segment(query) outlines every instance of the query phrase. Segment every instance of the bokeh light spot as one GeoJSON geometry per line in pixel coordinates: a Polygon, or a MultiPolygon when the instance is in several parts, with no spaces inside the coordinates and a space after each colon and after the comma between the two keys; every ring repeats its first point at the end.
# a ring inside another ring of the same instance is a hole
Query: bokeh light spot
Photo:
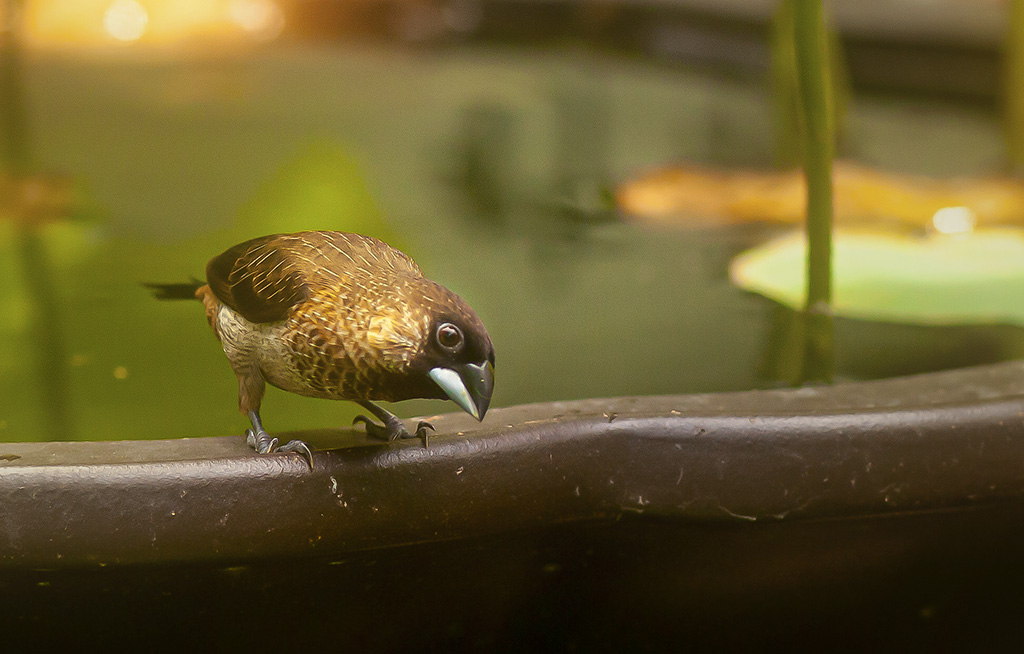
{"type": "Polygon", "coordinates": [[[112,37],[121,41],[129,42],[137,40],[143,36],[148,26],[149,18],[147,11],[143,6],[134,0],[116,0],[109,5],[104,14],[103,25],[106,32],[112,37]]]}
{"type": "Polygon", "coordinates": [[[254,37],[264,40],[269,40],[278,36],[284,28],[284,16],[279,6],[272,0],[231,0],[227,10],[230,20],[247,33],[254,37]]]}
{"type": "Polygon", "coordinates": [[[943,207],[936,211],[932,218],[932,225],[937,232],[944,234],[962,234],[972,232],[977,222],[977,216],[971,208],[964,206],[943,207]]]}

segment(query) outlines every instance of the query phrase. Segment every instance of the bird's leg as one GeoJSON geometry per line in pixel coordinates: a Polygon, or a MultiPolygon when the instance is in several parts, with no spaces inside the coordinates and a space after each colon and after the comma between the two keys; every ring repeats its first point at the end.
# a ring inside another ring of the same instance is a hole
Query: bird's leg
{"type": "Polygon", "coordinates": [[[278,438],[269,436],[263,427],[258,410],[250,410],[247,414],[253,427],[246,432],[247,444],[260,454],[265,454],[279,452],[295,452],[301,454],[313,470],[313,462],[311,450],[305,442],[297,440],[293,440],[284,445],[278,446],[278,438]]]}
{"type": "Polygon", "coordinates": [[[398,439],[417,438],[423,441],[423,445],[427,447],[428,430],[435,430],[429,422],[422,421],[418,423],[415,434],[408,433],[398,417],[386,410],[368,401],[358,401],[358,404],[366,409],[381,421],[383,425],[375,423],[365,415],[359,415],[353,420],[353,424],[360,422],[365,424],[367,434],[376,438],[389,441],[398,439]]]}
{"type": "Polygon", "coordinates": [[[259,413],[255,410],[250,410],[247,414],[253,427],[246,431],[247,444],[261,454],[266,454],[272,451],[277,445],[279,439],[270,437],[263,427],[259,413]]]}

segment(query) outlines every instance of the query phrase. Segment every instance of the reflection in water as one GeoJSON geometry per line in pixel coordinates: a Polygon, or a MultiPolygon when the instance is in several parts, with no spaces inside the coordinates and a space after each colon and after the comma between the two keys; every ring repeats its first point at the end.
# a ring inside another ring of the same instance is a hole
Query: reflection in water
{"type": "Polygon", "coordinates": [[[608,170],[611,161],[612,115],[612,104],[606,81],[599,70],[589,68],[583,58],[571,57],[569,61],[552,75],[550,82],[550,98],[554,111],[554,142],[553,203],[564,223],[566,237],[575,240],[585,235],[588,226],[608,221],[614,218],[610,176],[608,170]]]}
{"type": "Polygon", "coordinates": [[[514,143],[516,123],[514,114],[509,110],[491,103],[480,103],[473,105],[465,111],[460,125],[461,133],[455,146],[456,163],[455,180],[470,208],[470,214],[480,222],[492,226],[506,226],[513,203],[523,197],[515,197],[517,175],[514,143]]]}
{"type": "MultiPolygon", "coordinates": [[[[455,182],[473,222],[521,236],[535,260],[530,272],[540,280],[539,288],[548,293],[570,288],[569,278],[581,271],[579,263],[597,243],[591,237],[593,228],[616,221],[609,172],[613,127],[611,123],[610,100],[599,71],[574,57],[545,75],[545,103],[550,109],[547,130],[551,137],[525,165],[550,171],[543,183],[532,186],[526,183],[527,173],[517,157],[522,119],[513,109],[490,102],[474,102],[463,113],[455,146],[455,182]]],[[[622,239],[615,239],[613,250],[620,248],[622,239]]]]}

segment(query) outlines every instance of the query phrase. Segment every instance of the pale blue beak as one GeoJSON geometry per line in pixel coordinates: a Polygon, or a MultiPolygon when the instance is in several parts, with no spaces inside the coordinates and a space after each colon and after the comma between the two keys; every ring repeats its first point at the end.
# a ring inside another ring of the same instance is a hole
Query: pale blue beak
{"type": "Polygon", "coordinates": [[[493,367],[489,361],[482,364],[465,364],[451,368],[438,367],[430,370],[429,375],[454,403],[478,420],[482,420],[487,410],[492,395],[494,382],[493,367]]]}

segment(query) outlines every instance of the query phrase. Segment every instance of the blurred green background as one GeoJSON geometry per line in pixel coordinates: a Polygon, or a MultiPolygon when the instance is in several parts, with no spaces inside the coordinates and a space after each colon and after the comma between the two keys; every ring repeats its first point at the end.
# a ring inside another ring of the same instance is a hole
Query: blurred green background
{"type": "MultiPolygon", "coordinates": [[[[766,228],[698,224],[686,230],[661,230],[622,221],[609,200],[615,185],[651,167],[682,160],[729,166],[770,166],[773,159],[773,120],[766,48],[738,62],[722,54],[748,51],[712,44],[695,55],[672,55],[670,34],[650,31],[651,48],[606,46],[632,23],[610,23],[599,10],[582,11],[554,35],[530,23],[507,29],[442,29],[412,9],[380,28],[377,22],[313,21],[313,9],[283,4],[282,33],[250,42],[208,33],[122,43],[103,35],[55,29],[26,4],[27,35],[18,49],[32,171],[65,180],[73,197],[71,215],[34,226],[54,281],[56,304],[43,313],[31,296],[19,227],[0,212],[0,440],[163,438],[237,434],[247,425],[236,409],[236,382],[197,302],[156,302],[139,283],[201,279],[207,259],[240,241],[267,233],[333,228],[378,235],[411,254],[427,275],[462,295],[486,322],[497,352],[495,406],[599,396],[727,391],[776,385],[771,369],[786,336],[778,305],[729,285],[726,268],[732,256],[766,238],[766,228]],[[37,326],[40,319],[56,324],[62,350],[65,402],[46,391],[37,326]]],[[[865,163],[907,172],[936,175],[983,175],[1003,166],[1005,144],[993,98],[949,89],[895,89],[866,83],[848,106],[842,151],[865,163]]],[[[836,333],[839,378],[871,378],[997,360],[1017,353],[1021,330],[1010,326],[931,327],[839,320],[836,333]]],[[[262,412],[269,431],[348,425],[356,411],[354,405],[296,397],[271,389],[262,412]]],[[[418,401],[391,407],[403,417],[453,411],[452,404],[418,401]]],[[[315,10],[334,16],[323,2],[315,10]]]]}

